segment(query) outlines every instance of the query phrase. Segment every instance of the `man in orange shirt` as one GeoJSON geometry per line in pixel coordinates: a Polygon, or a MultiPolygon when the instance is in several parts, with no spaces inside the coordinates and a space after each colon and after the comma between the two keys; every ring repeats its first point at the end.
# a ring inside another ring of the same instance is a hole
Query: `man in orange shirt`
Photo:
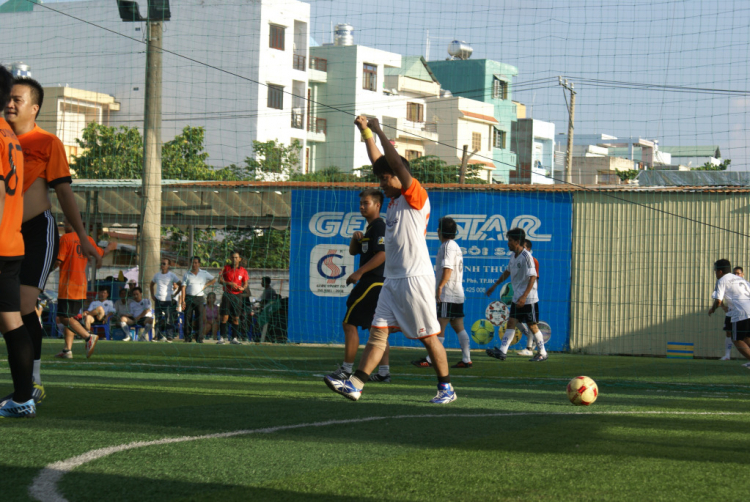
{"type": "MultiPolygon", "coordinates": [[[[54,188],[63,212],[72,224],[79,236],[86,236],[85,231],[71,187],[71,176],[63,144],[56,136],[43,130],[36,125],[35,120],[43,104],[44,92],[42,86],[35,80],[28,78],[19,78],[14,81],[8,104],[4,107],[5,117],[16,135],[23,150],[25,169],[23,188],[24,209],[22,231],[26,252],[20,273],[21,293],[21,312],[22,318],[34,344],[34,398],[37,405],[45,396],[40,374],[41,352],[44,332],[34,309],[39,294],[44,288],[57,256],[59,236],[55,220],[51,213],[51,203],[48,193],[50,188],[54,188]]],[[[83,239],[81,251],[84,256],[95,259],[100,264],[99,254],[87,240],[83,239]]]]}
{"type": "MultiPolygon", "coordinates": [[[[56,265],[60,267],[60,276],[58,294],[57,315],[61,324],[68,329],[64,329],[65,345],[63,350],[54,357],[72,359],[72,344],[75,334],[86,340],[86,357],[89,358],[93,353],[98,337],[87,332],[85,328],[74,318],[82,309],[86,299],[87,287],[86,268],[89,262],[87,257],[83,255],[80,245],[81,241],[66,217],[64,221],[66,233],[61,237],[59,253],[57,257],[56,265]]],[[[110,242],[106,249],[102,250],[97,246],[92,238],[87,235],[86,240],[96,251],[101,258],[116,248],[116,242],[110,242]]]]}
{"type": "MultiPolygon", "coordinates": [[[[21,225],[23,214],[23,194],[22,190],[24,169],[24,161],[21,147],[16,136],[6,121],[0,117],[0,330],[3,334],[8,352],[8,362],[14,387],[14,393],[0,401],[0,418],[34,418],[36,411],[36,406],[32,397],[32,380],[34,347],[20,314],[20,284],[19,275],[24,254],[24,245],[21,233],[21,225]]],[[[5,68],[0,65],[0,105],[4,106],[9,100],[13,78],[5,68]]]]}

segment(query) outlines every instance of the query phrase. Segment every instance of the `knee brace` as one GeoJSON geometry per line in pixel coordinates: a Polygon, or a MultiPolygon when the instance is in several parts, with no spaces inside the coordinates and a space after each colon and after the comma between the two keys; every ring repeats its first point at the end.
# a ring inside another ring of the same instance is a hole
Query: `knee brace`
{"type": "Polygon", "coordinates": [[[382,350],[385,350],[387,346],[389,333],[387,328],[372,328],[369,337],[368,343],[382,350]]]}

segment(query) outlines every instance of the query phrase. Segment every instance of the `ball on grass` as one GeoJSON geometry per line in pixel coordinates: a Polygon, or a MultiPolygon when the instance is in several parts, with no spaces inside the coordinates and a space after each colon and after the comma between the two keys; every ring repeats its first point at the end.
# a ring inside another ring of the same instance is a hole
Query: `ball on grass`
{"type": "Polygon", "coordinates": [[[570,381],[567,387],[567,394],[569,399],[574,405],[581,406],[588,406],[594,403],[598,396],[598,386],[594,380],[586,376],[579,376],[570,381]]]}

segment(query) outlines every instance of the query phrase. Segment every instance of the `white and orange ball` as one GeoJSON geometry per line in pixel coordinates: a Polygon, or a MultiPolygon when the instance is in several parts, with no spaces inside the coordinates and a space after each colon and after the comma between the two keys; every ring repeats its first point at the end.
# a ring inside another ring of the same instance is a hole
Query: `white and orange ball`
{"type": "Polygon", "coordinates": [[[578,406],[588,406],[594,403],[598,396],[598,386],[594,380],[586,376],[579,376],[572,379],[567,386],[567,395],[572,404],[578,406]]]}

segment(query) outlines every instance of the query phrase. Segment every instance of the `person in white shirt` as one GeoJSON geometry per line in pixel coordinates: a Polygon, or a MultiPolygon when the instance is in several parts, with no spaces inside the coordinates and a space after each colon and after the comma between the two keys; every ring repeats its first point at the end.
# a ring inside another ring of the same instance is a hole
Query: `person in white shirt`
{"type": "Polygon", "coordinates": [[[204,301],[205,290],[216,282],[216,278],[206,271],[200,268],[200,257],[194,256],[191,261],[191,269],[187,271],[183,277],[181,290],[182,304],[181,306],[184,313],[184,340],[189,344],[192,340],[192,336],[194,317],[197,317],[198,327],[196,338],[196,343],[203,343],[204,334],[205,312],[205,299],[204,301]]]}
{"type": "Polygon", "coordinates": [[[157,323],[158,335],[153,338],[155,340],[166,337],[167,343],[173,339],[176,319],[176,303],[173,297],[180,291],[181,285],[179,277],[169,270],[170,262],[166,257],[161,260],[160,272],[155,274],[150,284],[150,291],[157,323]]]}
{"type": "MultiPolygon", "coordinates": [[[[733,342],[732,325],[731,316],[727,314],[724,319],[723,330],[726,334],[725,345],[725,355],[719,360],[731,360],[731,350],[734,345],[733,342]]],[[[732,273],[737,276],[744,279],[744,269],[738,266],[733,268],[732,273]]],[[[725,313],[729,311],[728,300],[722,301],[721,307],[725,313]]]]}
{"type": "Polygon", "coordinates": [[[506,359],[508,348],[515,335],[515,329],[518,323],[525,323],[530,329],[540,352],[529,361],[536,362],[542,362],[548,359],[542,334],[538,327],[538,313],[536,308],[538,300],[537,285],[537,274],[534,261],[531,255],[524,247],[525,231],[519,227],[507,231],[508,248],[513,254],[510,259],[506,269],[498,280],[486,291],[486,295],[490,296],[497,286],[510,277],[514,292],[509,317],[504,335],[500,346],[486,351],[489,356],[502,360],[506,359]]]}
{"type": "MultiPolygon", "coordinates": [[[[436,257],[436,281],[437,285],[436,294],[438,320],[440,324],[441,332],[438,336],[439,341],[444,344],[445,330],[449,323],[457,334],[462,353],[462,359],[451,368],[472,368],[469,336],[464,327],[464,306],[465,296],[463,286],[463,256],[460,248],[454,240],[458,231],[456,222],[450,216],[439,219],[438,226],[438,234],[441,244],[436,257]]],[[[428,367],[433,365],[429,355],[422,359],[412,362],[416,367],[428,367]]]]}
{"type": "MultiPolygon", "coordinates": [[[[533,336],[527,333],[527,343],[526,348],[516,352],[517,354],[523,356],[534,356],[534,340],[533,336]]],[[[532,247],[532,242],[527,239],[524,242],[524,247],[532,256],[537,274],[537,294],[538,292],[538,286],[540,278],[539,263],[537,259],[533,256],[532,247]]],[[[540,303],[539,300],[536,304],[536,311],[538,317],[540,314],[540,303]]]]}
{"type": "MultiPolygon", "coordinates": [[[[731,263],[726,258],[715,261],[714,270],[717,280],[715,289],[712,295],[714,302],[708,313],[710,317],[724,302],[728,308],[727,315],[731,318],[732,332],[732,339],[735,347],[746,359],[750,360],[750,346],[748,342],[750,335],[750,284],[743,278],[731,273],[731,263]]],[[[750,363],[746,363],[742,366],[750,368],[750,363]]]]}
{"type": "Polygon", "coordinates": [[[122,341],[130,341],[129,330],[130,325],[138,328],[138,339],[144,342],[146,332],[152,328],[153,324],[153,313],[150,300],[143,298],[141,287],[136,286],[131,289],[132,298],[128,303],[129,315],[124,315],[120,317],[120,325],[126,336],[122,341]]]}
{"type": "Polygon", "coordinates": [[[85,328],[89,333],[91,330],[91,325],[95,322],[99,324],[103,323],[107,320],[109,316],[115,312],[115,307],[112,301],[108,299],[109,291],[107,287],[101,287],[97,294],[97,300],[91,302],[87,310],[82,312],[82,318],[85,328]]]}

